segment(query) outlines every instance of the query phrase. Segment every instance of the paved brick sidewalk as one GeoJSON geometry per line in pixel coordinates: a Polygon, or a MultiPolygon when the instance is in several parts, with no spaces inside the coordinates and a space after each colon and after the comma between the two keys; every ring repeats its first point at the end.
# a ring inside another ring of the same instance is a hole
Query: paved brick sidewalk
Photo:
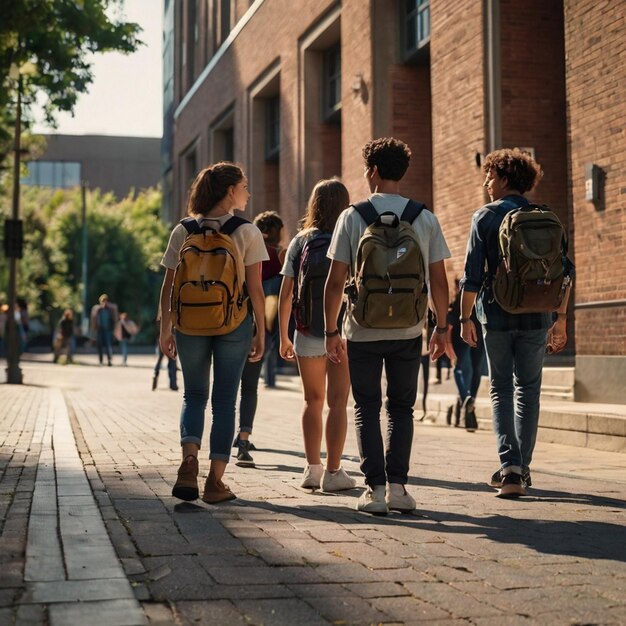
{"type": "MultiPolygon", "coordinates": [[[[0,525],[0,622],[71,624],[378,624],[626,624],[626,532],[624,522],[626,495],[626,455],[540,443],[533,467],[533,496],[515,501],[500,501],[484,482],[496,467],[492,433],[417,424],[409,488],[419,502],[416,514],[374,518],[353,511],[359,489],[339,495],[304,492],[297,487],[304,462],[299,425],[300,397],[296,379],[280,378],[280,390],[262,388],[254,434],[256,470],[230,466],[225,479],[239,499],[219,506],[181,503],[169,496],[179,460],[178,423],[181,395],[164,388],[150,392],[150,357],[134,356],[128,369],[24,363],[25,381],[42,386],[0,386],[0,525]],[[111,563],[94,510],[84,511],[94,497],[126,577],[111,563]],[[50,522],[37,494],[46,495],[60,534],[46,545],[36,531],[50,522]],[[37,596],[33,572],[43,572],[50,571],[44,594],[37,596]],[[81,457],[82,467],[76,465],[71,446],[81,457]],[[87,478],[91,489],[85,493],[81,475],[87,478]],[[83,558],[73,570],[78,547],[83,558]],[[73,525],[63,525],[63,510],[73,525]],[[135,598],[125,593],[129,580],[135,598]]],[[[346,447],[346,470],[359,475],[352,425],[346,447]]]]}

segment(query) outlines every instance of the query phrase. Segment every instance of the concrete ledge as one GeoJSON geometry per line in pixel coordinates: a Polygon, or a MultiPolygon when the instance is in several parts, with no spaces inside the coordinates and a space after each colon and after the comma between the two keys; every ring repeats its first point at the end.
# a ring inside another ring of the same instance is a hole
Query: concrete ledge
{"type": "Polygon", "coordinates": [[[575,371],[575,400],[579,402],[612,403],[626,404],[626,386],[624,382],[626,378],[626,356],[590,355],[577,355],[575,371]]]}
{"type": "MultiPolygon", "coordinates": [[[[565,400],[557,401],[553,399],[547,399],[542,396],[542,404],[538,435],[540,441],[590,448],[606,451],[626,453],[626,405],[614,405],[573,402],[565,400]]],[[[457,398],[453,395],[429,395],[427,405],[427,417],[436,423],[446,426],[446,415],[449,407],[455,404],[457,398]]],[[[476,404],[476,414],[480,430],[492,430],[491,406],[489,400],[479,397],[476,404]]],[[[416,415],[420,415],[420,410],[416,407],[416,415]]]]}

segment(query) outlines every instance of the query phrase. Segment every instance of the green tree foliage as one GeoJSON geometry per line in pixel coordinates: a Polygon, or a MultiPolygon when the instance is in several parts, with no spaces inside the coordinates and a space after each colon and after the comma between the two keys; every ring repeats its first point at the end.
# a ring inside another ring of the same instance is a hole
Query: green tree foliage
{"type": "Polygon", "coordinates": [[[53,126],[55,111],[73,111],[79,95],[87,91],[93,79],[91,69],[92,53],[112,51],[131,53],[141,44],[137,36],[142,29],[135,23],[125,22],[119,17],[124,0],[0,0],[0,162],[11,148],[18,71],[22,77],[25,126],[28,126],[29,111],[38,94],[47,123],[53,126]]]}
{"type": "MultiPolygon", "coordinates": [[[[169,231],[160,218],[161,194],[158,189],[148,189],[117,202],[112,194],[103,194],[98,190],[87,192],[88,272],[88,306],[96,303],[100,294],[105,293],[145,329],[144,338],[151,340],[162,277],[159,262],[167,243],[169,231]]],[[[40,319],[48,328],[52,327],[65,308],[71,308],[78,313],[82,312],[82,240],[83,234],[81,189],[55,190],[44,188],[26,188],[22,195],[22,210],[25,227],[24,256],[18,266],[18,294],[28,302],[31,317],[40,319]]],[[[0,302],[6,296],[7,286],[6,268],[0,264],[0,302]]]]}

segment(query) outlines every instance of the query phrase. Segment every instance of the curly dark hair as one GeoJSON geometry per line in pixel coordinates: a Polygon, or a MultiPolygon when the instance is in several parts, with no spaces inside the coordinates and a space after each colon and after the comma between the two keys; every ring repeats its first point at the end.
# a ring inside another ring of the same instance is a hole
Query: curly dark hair
{"type": "Polygon", "coordinates": [[[244,173],[238,165],[228,162],[219,162],[200,171],[191,186],[187,204],[187,214],[192,215],[207,215],[226,195],[230,187],[238,184],[244,177],[244,173]]]}
{"type": "Polygon", "coordinates": [[[543,172],[540,165],[533,159],[531,155],[517,148],[511,149],[501,149],[493,151],[486,156],[482,166],[484,173],[487,174],[492,170],[501,178],[506,178],[508,188],[518,191],[522,194],[533,189],[543,176],[543,172]]]}
{"type": "Polygon", "coordinates": [[[332,233],[338,218],[342,211],[348,207],[350,203],[348,189],[337,179],[319,180],[312,191],[308,201],[306,212],[300,223],[301,229],[313,228],[317,228],[321,231],[327,233],[332,233]]]}
{"type": "Polygon", "coordinates": [[[376,166],[379,174],[382,179],[397,181],[401,180],[405,174],[408,168],[411,155],[411,151],[407,144],[397,139],[391,137],[389,138],[380,138],[369,142],[363,147],[362,152],[365,165],[369,170],[376,166]]]}
{"type": "Polygon", "coordinates": [[[281,231],[284,225],[281,216],[275,211],[265,211],[255,216],[254,223],[262,233],[267,234],[266,242],[272,246],[276,246],[280,243],[281,231]]]}

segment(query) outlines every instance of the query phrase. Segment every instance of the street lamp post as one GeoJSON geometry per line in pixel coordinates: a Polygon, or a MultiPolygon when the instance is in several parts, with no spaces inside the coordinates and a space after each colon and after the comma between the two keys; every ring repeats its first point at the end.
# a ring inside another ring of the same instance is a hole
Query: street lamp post
{"type": "Polygon", "coordinates": [[[7,222],[10,232],[5,227],[5,252],[9,260],[8,312],[6,328],[6,350],[7,366],[6,371],[8,384],[22,384],[22,372],[19,366],[20,351],[18,330],[15,315],[17,304],[17,290],[16,286],[17,272],[17,259],[21,257],[22,232],[19,217],[20,174],[21,138],[21,113],[22,77],[19,73],[18,81],[15,131],[13,189],[12,210],[12,220],[7,222]]]}
{"type": "Polygon", "coordinates": [[[86,192],[87,182],[82,179],[81,184],[82,216],[82,273],[83,295],[82,332],[85,338],[89,331],[88,295],[88,230],[87,221],[86,192]]]}

